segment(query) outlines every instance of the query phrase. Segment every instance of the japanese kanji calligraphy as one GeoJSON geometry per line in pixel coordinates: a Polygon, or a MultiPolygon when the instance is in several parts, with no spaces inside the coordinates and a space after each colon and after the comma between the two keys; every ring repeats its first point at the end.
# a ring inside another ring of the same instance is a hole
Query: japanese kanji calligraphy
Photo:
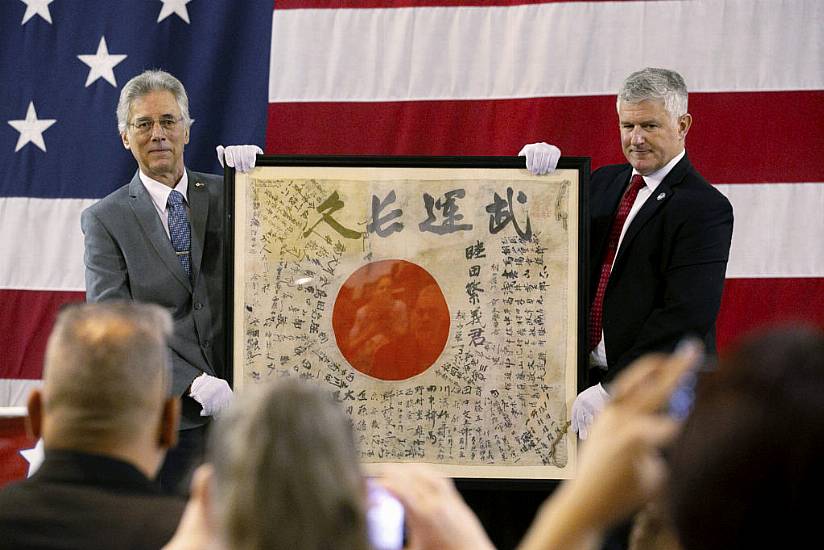
{"type": "Polygon", "coordinates": [[[234,339],[235,384],[239,386],[292,375],[327,388],[350,414],[364,463],[428,462],[460,477],[567,478],[574,461],[574,439],[568,430],[567,407],[575,396],[578,251],[578,173],[565,169],[540,178],[515,169],[368,168],[268,166],[236,179],[234,339]]]}

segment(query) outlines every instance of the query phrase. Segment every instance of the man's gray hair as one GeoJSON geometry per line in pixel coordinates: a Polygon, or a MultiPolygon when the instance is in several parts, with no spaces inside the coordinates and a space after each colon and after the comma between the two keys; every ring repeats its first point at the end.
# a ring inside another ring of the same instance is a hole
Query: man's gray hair
{"type": "Polygon", "coordinates": [[[189,115],[189,106],[188,97],[183,85],[176,77],[164,71],[155,69],[146,71],[134,77],[125,84],[121,92],[116,110],[118,125],[118,129],[121,134],[125,132],[129,121],[129,115],[132,104],[136,99],[146,95],[153,91],[168,91],[176,98],[184,123],[187,128],[191,126],[192,121],[189,115]]]}
{"type": "Polygon", "coordinates": [[[688,112],[688,95],[685,82],[681,75],[674,71],[666,69],[648,67],[633,73],[626,78],[618,94],[616,106],[620,108],[621,102],[628,103],[638,103],[646,100],[663,101],[666,110],[671,117],[678,118],[688,112]]]}

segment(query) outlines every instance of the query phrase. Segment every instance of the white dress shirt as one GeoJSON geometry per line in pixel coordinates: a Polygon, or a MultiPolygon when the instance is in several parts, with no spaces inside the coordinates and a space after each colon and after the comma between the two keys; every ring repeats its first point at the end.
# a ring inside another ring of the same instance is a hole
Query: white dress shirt
{"type": "MultiPolygon", "coordinates": [[[[168,197],[172,189],[166,185],[149,177],[140,170],[139,175],[141,181],[151,197],[153,203],[160,218],[167,235],[170,236],[168,221],[168,210],[167,205],[168,197]]],[[[182,194],[188,210],[188,200],[187,196],[188,182],[188,176],[185,169],[183,175],[176,185],[174,189],[182,194]]]]}

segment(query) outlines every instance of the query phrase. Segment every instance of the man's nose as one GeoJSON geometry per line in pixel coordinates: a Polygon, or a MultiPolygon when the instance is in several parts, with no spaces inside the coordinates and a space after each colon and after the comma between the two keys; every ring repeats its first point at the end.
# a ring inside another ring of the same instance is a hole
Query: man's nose
{"type": "Polygon", "coordinates": [[[166,132],[161,125],[159,121],[153,121],[152,125],[151,136],[152,140],[162,139],[166,139],[166,132]]]}
{"type": "Polygon", "coordinates": [[[643,143],[644,139],[643,132],[640,127],[634,127],[631,132],[631,143],[636,144],[643,143]]]}

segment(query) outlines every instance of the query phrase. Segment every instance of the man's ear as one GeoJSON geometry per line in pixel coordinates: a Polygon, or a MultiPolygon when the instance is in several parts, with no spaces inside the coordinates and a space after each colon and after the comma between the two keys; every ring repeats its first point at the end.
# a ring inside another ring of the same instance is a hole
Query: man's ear
{"type": "Polygon", "coordinates": [[[692,122],[692,116],[688,113],[686,113],[680,117],[678,123],[679,134],[681,139],[684,140],[691,126],[692,122]]]}
{"type": "Polygon", "coordinates": [[[128,136],[127,132],[124,132],[120,134],[122,142],[125,148],[125,149],[129,150],[130,149],[130,145],[128,136]]]}
{"type": "Polygon", "coordinates": [[[42,392],[38,389],[33,389],[30,394],[27,403],[28,415],[26,419],[26,428],[29,435],[37,440],[42,436],[42,411],[43,407],[42,398],[42,392]]]}
{"type": "Polygon", "coordinates": [[[178,439],[178,429],[180,413],[180,399],[177,397],[171,397],[166,400],[163,405],[163,409],[158,430],[158,439],[160,447],[167,449],[174,447],[177,443],[178,439]]]}

